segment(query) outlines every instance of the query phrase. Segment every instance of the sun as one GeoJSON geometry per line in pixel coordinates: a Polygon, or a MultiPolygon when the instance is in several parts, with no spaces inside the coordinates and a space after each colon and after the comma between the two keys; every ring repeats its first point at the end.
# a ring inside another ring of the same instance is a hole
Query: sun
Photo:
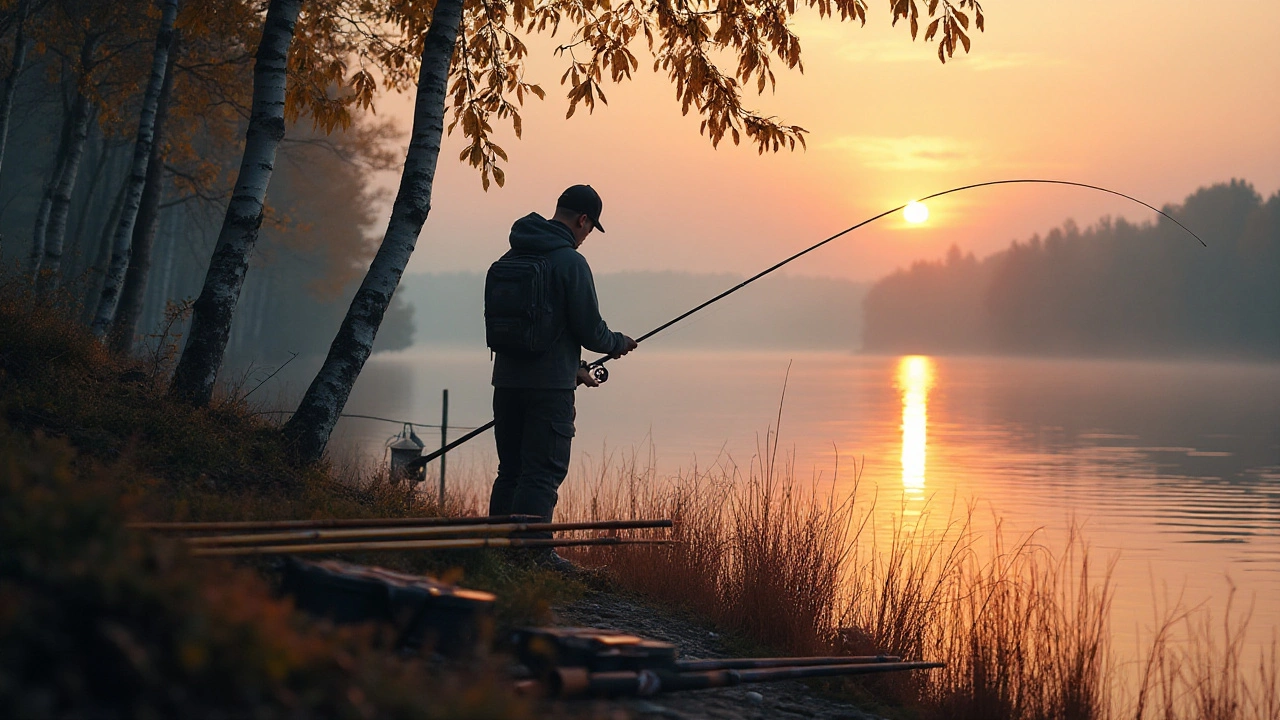
{"type": "Polygon", "coordinates": [[[906,205],[903,211],[905,220],[909,223],[914,224],[919,224],[925,222],[929,216],[929,209],[922,203],[917,201],[913,201],[906,205]]]}

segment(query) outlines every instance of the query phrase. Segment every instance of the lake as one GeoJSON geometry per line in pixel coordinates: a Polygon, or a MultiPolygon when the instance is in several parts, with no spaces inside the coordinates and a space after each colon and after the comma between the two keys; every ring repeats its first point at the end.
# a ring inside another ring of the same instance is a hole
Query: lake
{"type": "MultiPolygon", "coordinates": [[[[633,452],[665,474],[714,464],[748,466],[781,412],[781,438],[798,478],[815,481],[824,492],[848,492],[858,473],[864,502],[874,493],[878,512],[911,517],[927,509],[926,523],[943,523],[953,503],[973,503],[980,527],[1000,517],[1007,532],[1043,531],[1050,545],[1072,521],[1081,523],[1094,551],[1117,558],[1114,627],[1119,645],[1153,620],[1153,595],[1221,609],[1230,582],[1254,605],[1250,640],[1268,643],[1280,622],[1280,365],[1224,362],[873,356],[834,353],[648,352],[644,348],[610,366],[613,378],[600,389],[579,390],[575,463],[568,482],[581,483],[633,452]]],[[[450,425],[473,427],[491,419],[488,351],[414,349],[371,358],[354,392],[346,412],[438,424],[442,389],[450,389],[450,425]]],[[[449,476],[456,482],[485,483],[496,465],[490,433],[449,454],[449,476]]],[[[335,436],[335,450],[378,456],[396,426],[369,420],[343,419],[335,436]]],[[[428,447],[439,445],[439,429],[421,429],[428,447]]]]}

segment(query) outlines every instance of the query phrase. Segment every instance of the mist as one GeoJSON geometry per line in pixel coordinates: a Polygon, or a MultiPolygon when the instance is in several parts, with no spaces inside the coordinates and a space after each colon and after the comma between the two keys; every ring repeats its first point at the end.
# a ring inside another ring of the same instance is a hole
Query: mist
{"type": "MultiPolygon", "coordinates": [[[[1280,192],[1264,200],[1249,183],[1237,180],[1205,187],[1165,210],[1206,240],[1207,248],[1169,221],[1138,224],[1105,216],[1086,229],[1071,220],[1041,236],[1014,241],[1005,249],[981,258],[954,245],[943,259],[918,261],[872,283],[791,275],[767,276],[654,337],[653,348],[828,350],[879,353],[1030,355],[1097,357],[1179,356],[1272,359],[1280,356],[1280,192]]],[[[596,283],[603,314],[613,329],[638,336],[744,280],[739,275],[669,272],[598,273],[596,283]]],[[[397,296],[413,309],[416,344],[483,347],[483,273],[407,275],[397,296]]]]}
{"type": "MultiPolygon", "coordinates": [[[[782,275],[766,277],[655,336],[645,347],[681,349],[782,349],[856,351],[861,344],[861,307],[867,284],[838,279],[782,275]]],[[[732,274],[706,274],[671,271],[607,273],[596,274],[595,283],[603,316],[613,330],[639,336],[746,279],[732,274]]],[[[396,296],[412,306],[418,344],[484,347],[483,294],[484,274],[474,273],[406,275],[396,296]]],[[[590,258],[589,246],[583,252],[590,258]]]]}

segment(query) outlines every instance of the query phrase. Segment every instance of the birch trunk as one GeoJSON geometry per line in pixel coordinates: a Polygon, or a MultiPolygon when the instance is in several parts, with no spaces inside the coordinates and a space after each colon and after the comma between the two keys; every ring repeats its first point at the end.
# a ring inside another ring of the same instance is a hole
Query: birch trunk
{"type": "Polygon", "coordinates": [[[0,96],[0,169],[2,169],[13,106],[19,77],[24,67],[28,48],[28,43],[25,31],[25,24],[30,13],[30,0],[21,0],[17,12],[18,18],[10,72],[6,79],[2,96],[0,96]]]}
{"type": "MultiPolygon", "coordinates": [[[[32,233],[32,240],[28,258],[28,274],[33,284],[38,276],[44,251],[44,242],[52,197],[52,186],[47,186],[42,194],[41,202],[37,210],[32,233]]],[[[56,176],[62,163],[57,162],[54,171],[56,176]]]]}
{"type": "Polygon", "coordinates": [[[385,237],[330,347],[326,360],[283,431],[303,463],[319,461],[362,367],[370,355],[376,334],[430,211],[431,195],[443,131],[448,79],[463,9],[463,0],[438,0],[424,42],[411,139],[401,180],[385,237]]]}
{"type": "Polygon", "coordinates": [[[59,141],[49,178],[42,191],[41,201],[38,207],[33,226],[31,247],[28,258],[28,273],[33,284],[38,276],[44,252],[48,223],[54,190],[62,174],[68,150],[72,120],[70,108],[64,106],[62,129],[59,134],[59,141]]]}
{"type": "MultiPolygon", "coordinates": [[[[105,273],[105,268],[110,256],[111,231],[118,221],[124,201],[124,186],[121,180],[119,189],[112,198],[106,221],[98,233],[91,262],[85,272],[87,287],[86,296],[90,298],[95,297],[101,289],[101,278],[105,273]]],[[[81,320],[86,326],[92,321],[94,308],[91,304],[86,302],[81,313],[81,320]]],[[[114,184],[117,173],[113,173],[110,181],[114,184]]]]}
{"type": "Polygon", "coordinates": [[[241,167],[201,292],[195,303],[187,340],[170,388],[170,394],[197,406],[207,405],[211,399],[215,381],[226,350],[231,324],[263,216],[265,197],[278,147],[285,134],[284,112],[288,53],[302,0],[270,0],[263,36],[256,54],[252,108],[241,167]]]}
{"type": "Polygon", "coordinates": [[[99,298],[91,330],[98,339],[103,339],[111,328],[129,266],[135,225],[148,175],[148,170],[155,138],[158,109],[166,80],[179,0],[165,0],[153,55],[153,62],[140,113],[140,121],[135,143],[131,172],[126,187],[126,200],[114,233],[111,259],[99,298]]]}
{"type": "Polygon", "coordinates": [[[92,112],[92,108],[84,89],[89,82],[95,56],[101,43],[101,35],[92,35],[87,38],[81,50],[80,67],[75,98],[72,105],[70,133],[65,161],[51,199],[47,226],[43,243],[44,249],[36,285],[38,294],[46,293],[56,288],[60,281],[60,269],[72,195],[87,138],[92,112]]]}
{"type": "Polygon", "coordinates": [[[177,50],[172,48],[169,58],[169,64],[156,116],[155,133],[143,193],[133,234],[129,265],[112,326],[112,348],[118,352],[127,352],[131,350],[146,299],[160,212],[160,203],[163,193],[164,165],[161,151],[166,133],[166,125],[173,80],[173,71],[177,50]]]}
{"type": "MultiPolygon", "coordinates": [[[[110,191],[98,192],[111,155],[108,138],[100,137],[100,142],[94,142],[92,132],[86,153],[87,157],[93,159],[92,165],[93,169],[89,176],[89,183],[79,208],[74,230],[71,234],[72,243],[80,251],[72,256],[76,262],[70,268],[69,276],[77,278],[77,272],[86,269],[78,266],[88,264],[88,253],[84,251],[86,225],[104,214],[103,207],[111,201],[110,191]]],[[[92,296],[87,294],[86,301],[92,296]]]]}

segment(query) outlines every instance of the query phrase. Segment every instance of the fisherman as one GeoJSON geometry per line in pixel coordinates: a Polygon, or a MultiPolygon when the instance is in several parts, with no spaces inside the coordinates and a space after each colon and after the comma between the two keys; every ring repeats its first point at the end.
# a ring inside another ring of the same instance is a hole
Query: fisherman
{"type": "MultiPolygon", "coordinates": [[[[499,469],[492,488],[489,515],[527,514],[551,523],[559,488],[567,475],[576,414],[574,405],[576,385],[599,386],[582,357],[582,349],[618,358],[638,347],[635,339],[611,330],[601,316],[591,270],[579,249],[593,230],[600,229],[601,198],[590,185],[573,185],[559,195],[554,215],[549,220],[534,212],[514,222],[510,234],[511,250],[492,266],[486,279],[485,300],[486,336],[495,356],[492,376],[494,427],[499,469]]],[[[536,557],[537,562],[565,572],[577,572],[577,567],[548,548],[536,557]]]]}

